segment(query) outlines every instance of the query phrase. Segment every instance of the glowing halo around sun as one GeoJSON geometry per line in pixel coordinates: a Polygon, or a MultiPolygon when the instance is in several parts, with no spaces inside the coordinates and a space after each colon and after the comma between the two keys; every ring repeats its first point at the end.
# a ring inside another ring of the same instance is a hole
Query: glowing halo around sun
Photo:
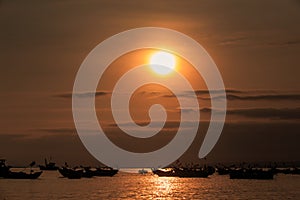
{"type": "Polygon", "coordinates": [[[151,56],[150,61],[150,66],[153,71],[161,75],[165,75],[170,73],[175,69],[176,63],[175,56],[170,53],[163,51],[158,51],[151,56]]]}
{"type": "MultiPolygon", "coordinates": [[[[206,50],[196,41],[189,36],[175,30],[158,27],[143,27],[125,31],[112,36],[103,41],[94,48],[83,61],[76,75],[73,88],[72,97],[72,113],[76,129],[80,139],[89,153],[100,162],[108,166],[119,169],[126,168],[162,168],[169,165],[177,160],[188,150],[195,140],[198,132],[200,112],[197,95],[194,89],[186,77],[174,69],[172,73],[172,77],[153,76],[149,75],[150,65],[150,58],[142,65],[134,67],[122,75],[117,81],[111,96],[111,112],[117,126],[127,134],[133,137],[143,138],[147,138],[151,137],[157,133],[163,128],[166,121],[162,120],[166,115],[164,115],[164,106],[160,104],[154,104],[149,110],[150,123],[146,126],[140,126],[133,121],[130,113],[129,104],[131,97],[139,87],[149,83],[157,83],[169,89],[179,101],[181,118],[178,130],[173,139],[169,141],[166,145],[154,151],[140,153],[129,151],[120,147],[108,138],[105,132],[102,128],[96,113],[95,95],[91,95],[91,98],[80,98],[77,94],[96,94],[99,83],[101,79],[112,62],[121,56],[129,52],[146,48],[159,49],[163,46],[168,47],[177,55],[189,62],[202,77],[207,85],[210,97],[215,93],[213,93],[217,88],[219,96],[226,96],[226,92],[222,77],[215,63],[206,50]],[[195,108],[194,112],[181,112],[187,108],[195,108]],[[182,88],[188,95],[188,102],[185,95],[182,95],[182,88]],[[189,124],[188,131],[183,123],[188,121],[189,124]],[[141,133],[150,133],[145,137],[141,137],[141,133]],[[174,81],[169,80],[174,77],[174,81]],[[157,126],[157,122],[162,122],[158,125],[157,126]],[[90,130],[88,133],[84,130],[90,130]]],[[[197,156],[201,159],[206,157],[214,147],[219,139],[225,122],[227,105],[226,98],[221,101],[215,98],[211,98],[211,111],[211,115],[209,125],[197,156]]],[[[165,64],[169,68],[173,65],[165,64]]],[[[152,56],[161,51],[159,51],[150,55],[152,56]]],[[[163,64],[159,60],[159,65],[163,64]]]]}

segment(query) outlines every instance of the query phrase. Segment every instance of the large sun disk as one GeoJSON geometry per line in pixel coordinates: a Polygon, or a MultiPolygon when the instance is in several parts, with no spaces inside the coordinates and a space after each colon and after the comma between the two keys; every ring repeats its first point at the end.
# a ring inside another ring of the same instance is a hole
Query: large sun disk
{"type": "Polygon", "coordinates": [[[159,74],[164,75],[169,73],[173,71],[175,67],[175,56],[167,52],[160,51],[152,55],[150,59],[150,65],[152,70],[159,74]]]}

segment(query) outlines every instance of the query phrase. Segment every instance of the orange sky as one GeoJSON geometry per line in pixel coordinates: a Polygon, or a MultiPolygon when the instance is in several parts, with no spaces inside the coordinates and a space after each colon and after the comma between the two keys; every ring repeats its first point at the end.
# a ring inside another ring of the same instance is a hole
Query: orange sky
{"type": "MultiPolygon", "coordinates": [[[[274,160],[299,160],[298,134],[300,114],[299,54],[300,50],[300,1],[261,1],[257,0],[241,1],[151,1],[147,2],[133,1],[76,1],[51,1],[47,2],[25,1],[0,1],[0,78],[1,82],[0,129],[0,157],[5,157],[13,163],[21,164],[33,160],[41,161],[46,156],[51,155],[60,162],[67,160],[74,162],[96,162],[85,150],[78,138],[73,123],[70,98],[76,74],[83,60],[92,49],[103,40],[122,31],[137,27],[154,26],[169,28],[182,32],[196,40],[206,49],[218,66],[228,92],[228,108],[226,125],[220,140],[210,157],[215,160],[239,160],[243,159],[274,160]],[[260,153],[264,149],[269,149],[269,153],[260,153]],[[249,149],[256,149],[253,155],[249,149]]],[[[194,72],[178,68],[196,85],[195,89],[198,97],[204,123],[209,117],[210,102],[204,84],[194,72]]],[[[129,66],[142,61],[145,57],[136,52],[119,59],[113,65],[129,66]]],[[[188,152],[186,158],[196,159],[195,152],[197,152],[201,143],[201,135],[200,138],[188,152]]],[[[167,102],[175,100],[164,94],[160,101],[167,102]]],[[[109,82],[118,78],[116,71],[112,70],[109,82]]],[[[96,101],[100,111],[102,105],[100,101],[103,96],[99,94],[96,101]]],[[[99,91],[110,89],[100,83],[99,91]]],[[[217,91],[214,98],[220,98],[217,91]]],[[[180,66],[189,66],[186,62],[180,66]]],[[[139,102],[134,103],[145,107],[139,102]]],[[[171,128],[176,125],[168,124],[171,128]]]]}

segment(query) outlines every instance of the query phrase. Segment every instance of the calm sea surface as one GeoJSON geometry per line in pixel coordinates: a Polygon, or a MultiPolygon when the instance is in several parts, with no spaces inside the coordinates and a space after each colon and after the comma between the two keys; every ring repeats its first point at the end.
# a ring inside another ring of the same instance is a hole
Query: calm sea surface
{"type": "Polygon", "coordinates": [[[230,180],[228,176],[213,175],[209,178],[184,178],[158,177],[149,173],[144,175],[120,172],[115,177],[97,177],[88,179],[84,178],[75,180],[60,178],[59,172],[53,171],[45,171],[38,180],[18,180],[0,179],[0,200],[20,199],[24,200],[29,199],[99,199],[213,199],[300,199],[300,175],[286,175],[280,174],[276,176],[274,180],[230,180]]]}

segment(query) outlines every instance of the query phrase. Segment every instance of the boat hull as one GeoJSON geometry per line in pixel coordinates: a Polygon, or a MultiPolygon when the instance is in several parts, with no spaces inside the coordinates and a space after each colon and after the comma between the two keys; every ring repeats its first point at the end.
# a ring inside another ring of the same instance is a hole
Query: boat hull
{"type": "Polygon", "coordinates": [[[249,179],[266,180],[272,180],[274,178],[274,174],[273,171],[269,170],[270,171],[256,170],[233,170],[229,172],[230,179],[249,179]]]}
{"type": "Polygon", "coordinates": [[[19,172],[14,172],[8,171],[10,172],[6,173],[3,177],[7,179],[37,179],[42,173],[42,171],[38,172],[31,173],[19,172]]]}

